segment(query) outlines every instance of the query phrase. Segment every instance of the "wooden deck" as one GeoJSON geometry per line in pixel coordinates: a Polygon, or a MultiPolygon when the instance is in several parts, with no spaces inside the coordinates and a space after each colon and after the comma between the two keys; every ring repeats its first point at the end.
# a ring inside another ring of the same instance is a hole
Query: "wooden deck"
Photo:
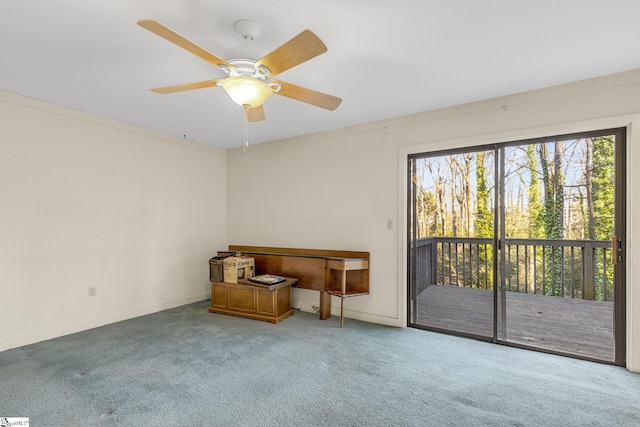
{"type": "MultiPolygon", "coordinates": [[[[512,292],[506,292],[506,328],[501,328],[499,315],[498,340],[610,362],[614,361],[613,303],[536,295],[512,292]]],[[[442,285],[430,285],[418,295],[417,323],[424,326],[468,334],[478,335],[489,338],[493,336],[493,291],[442,285]]]]}

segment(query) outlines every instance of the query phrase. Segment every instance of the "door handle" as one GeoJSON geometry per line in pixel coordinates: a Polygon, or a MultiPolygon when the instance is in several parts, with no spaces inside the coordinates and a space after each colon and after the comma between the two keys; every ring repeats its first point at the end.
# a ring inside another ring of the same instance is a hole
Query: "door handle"
{"type": "Polygon", "coordinates": [[[621,249],[621,243],[618,239],[617,236],[613,236],[611,240],[612,244],[612,265],[616,265],[623,260],[620,253],[621,249]]]}

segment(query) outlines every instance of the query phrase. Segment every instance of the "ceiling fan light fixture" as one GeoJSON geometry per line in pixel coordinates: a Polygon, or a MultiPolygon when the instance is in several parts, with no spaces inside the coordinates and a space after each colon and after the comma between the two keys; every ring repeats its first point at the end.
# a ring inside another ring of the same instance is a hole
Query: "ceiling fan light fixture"
{"type": "Polygon", "coordinates": [[[235,76],[224,79],[221,83],[222,86],[232,100],[237,104],[243,107],[255,108],[261,106],[273,93],[273,89],[263,81],[251,77],[241,76],[235,76]]]}

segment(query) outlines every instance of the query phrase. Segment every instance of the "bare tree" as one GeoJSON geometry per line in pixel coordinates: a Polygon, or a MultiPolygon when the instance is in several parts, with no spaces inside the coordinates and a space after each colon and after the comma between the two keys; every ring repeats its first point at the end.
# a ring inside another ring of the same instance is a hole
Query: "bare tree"
{"type": "Polygon", "coordinates": [[[592,183],[593,167],[592,162],[593,142],[591,138],[586,138],[585,141],[586,147],[584,171],[586,190],[587,207],[588,233],[588,239],[593,240],[595,239],[595,212],[593,200],[593,190],[592,183]]]}

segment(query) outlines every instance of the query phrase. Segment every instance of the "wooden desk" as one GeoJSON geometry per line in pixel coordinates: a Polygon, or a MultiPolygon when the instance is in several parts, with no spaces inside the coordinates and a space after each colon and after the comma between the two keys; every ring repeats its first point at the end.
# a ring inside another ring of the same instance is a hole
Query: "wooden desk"
{"type": "Polygon", "coordinates": [[[354,296],[369,294],[369,252],[332,250],[266,247],[235,245],[229,245],[229,251],[243,253],[255,259],[256,274],[273,274],[288,277],[294,277],[298,279],[296,287],[304,289],[320,291],[320,319],[325,320],[331,316],[331,294],[341,298],[341,327],[343,323],[344,298],[354,296]]]}

